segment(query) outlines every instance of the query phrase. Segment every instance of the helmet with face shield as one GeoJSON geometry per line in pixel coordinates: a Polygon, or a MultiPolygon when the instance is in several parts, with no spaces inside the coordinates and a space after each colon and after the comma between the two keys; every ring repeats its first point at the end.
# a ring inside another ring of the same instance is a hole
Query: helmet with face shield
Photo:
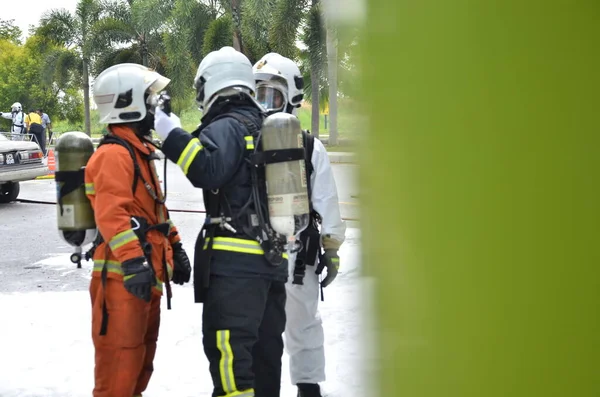
{"type": "Polygon", "coordinates": [[[285,112],[288,100],[287,99],[287,92],[288,92],[286,80],[280,76],[269,74],[255,74],[257,81],[256,97],[258,101],[266,111],[269,114],[280,112],[285,112]]]}
{"type": "Polygon", "coordinates": [[[169,83],[169,79],[146,67],[138,64],[125,63],[116,65],[106,69],[96,78],[93,87],[93,98],[98,108],[101,123],[112,124],[119,124],[137,122],[146,119],[148,113],[152,114],[158,100],[159,94],[169,83]]]}
{"type": "Polygon", "coordinates": [[[303,77],[298,67],[295,62],[276,53],[269,53],[262,58],[254,65],[253,70],[257,86],[257,99],[267,110],[270,114],[280,112],[294,113],[296,108],[301,105],[303,98],[303,77]]]}

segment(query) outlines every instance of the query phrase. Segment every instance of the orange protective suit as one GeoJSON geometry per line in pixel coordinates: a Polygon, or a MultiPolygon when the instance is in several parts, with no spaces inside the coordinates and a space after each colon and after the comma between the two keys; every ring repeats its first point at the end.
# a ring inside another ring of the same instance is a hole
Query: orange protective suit
{"type": "Polygon", "coordinates": [[[92,307],[92,334],[95,350],[95,386],[93,392],[93,397],[130,397],[140,395],[146,388],[152,374],[160,323],[160,304],[163,283],[171,279],[173,266],[171,245],[179,241],[176,229],[169,220],[166,207],[155,200],[148,191],[143,181],[147,181],[159,198],[163,198],[157,174],[153,164],[144,157],[155,149],[141,142],[130,128],[113,124],[110,129],[113,134],[127,141],[134,149],[143,179],[139,177],[135,193],[133,192],[134,166],[130,153],[125,147],[115,144],[106,144],[99,147],[88,162],[85,172],[86,192],[94,210],[97,227],[104,241],[96,249],[93,256],[94,266],[90,288],[92,307]],[[132,229],[131,216],[143,217],[152,225],[168,222],[171,226],[167,236],[156,230],[149,231],[145,237],[152,247],[151,260],[157,279],[157,286],[153,288],[151,302],[146,302],[130,294],[124,287],[121,263],[127,260],[144,256],[140,241],[132,229]],[[108,315],[106,335],[100,335],[104,304],[108,315]],[[102,268],[106,265],[106,284],[102,284],[102,268]]]}

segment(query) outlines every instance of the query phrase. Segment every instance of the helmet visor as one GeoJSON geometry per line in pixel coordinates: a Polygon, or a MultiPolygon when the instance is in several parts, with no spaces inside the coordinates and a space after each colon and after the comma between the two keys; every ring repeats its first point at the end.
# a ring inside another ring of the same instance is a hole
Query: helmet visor
{"type": "Polygon", "coordinates": [[[153,114],[155,108],[159,103],[160,98],[162,91],[169,83],[170,79],[155,73],[157,79],[147,88],[145,96],[147,94],[146,102],[148,111],[153,114]]]}
{"type": "Polygon", "coordinates": [[[266,111],[270,113],[283,111],[285,107],[287,101],[284,93],[282,89],[273,85],[267,84],[263,84],[259,83],[257,87],[256,99],[266,111]]]}

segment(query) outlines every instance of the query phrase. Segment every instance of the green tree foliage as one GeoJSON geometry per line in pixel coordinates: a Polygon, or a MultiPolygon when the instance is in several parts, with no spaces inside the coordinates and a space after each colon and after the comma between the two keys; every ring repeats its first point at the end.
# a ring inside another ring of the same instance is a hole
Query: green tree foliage
{"type": "Polygon", "coordinates": [[[276,4],[276,0],[245,0],[242,4],[242,25],[241,30],[244,41],[245,49],[245,53],[253,64],[258,61],[263,55],[273,51],[269,41],[269,32],[272,21],[272,11],[276,4]]]}
{"type": "Polygon", "coordinates": [[[307,101],[312,102],[312,98],[315,92],[319,94],[319,104],[322,111],[327,103],[328,95],[327,74],[326,76],[327,58],[325,36],[326,34],[320,5],[316,4],[309,11],[306,18],[302,37],[302,41],[307,48],[300,53],[300,62],[304,77],[305,85],[304,93],[307,101]],[[318,83],[318,91],[314,92],[312,88],[313,83],[318,83]]]}
{"type": "Polygon", "coordinates": [[[212,51],[218,50],[224,46],[232,46],[233,25],[232,18],[228,15],[223,15],[215,20],[210,24],[204,37],[203,52],[207,54],[212,51]]]}
{"type": "Polygon", "coordinates": [[[40,24],[35,33],[47,43],[62,47],[55,50],[61,53],[48,58],[58,62],[48,68],[54,67],[57,73],[63,73],[64,80],[72,79],[73,84],[80,86],[83,91],[84,100],[85,128],[86,133],[91,134],[90,98],[89,75],[91,62],[95,52],[93,44],[93,25],[98,22],[101,10],[100,5],[96,0],[79,0],[74,14],[62,9],[56,9],[46,12],[42,17],[40,24]],[[81,73],[76,73],[79,68],[67,69],[60,69],[58,65],[81,63],[81,73]]]}
{"type": "Polygon", "coordinates": [[[126,62],[142,64],[164,74],[166,70],[166,61],[164,44],[161,35],[164,29],[165,24],[175,4],[174,0],[105,0],[102,4],[101,18],[92,26],[93,38],[91,43],[97,55],[94,70],[95,74],[99,74],[103,70],[113,65],[126,62]]]}
{"type": "Polygon", "coordinates": [[[22,32],[20,28],[14,24],[15,20],[14,19],[8,20],[4,20],[0,19],[0,40],[7,40],[11,41],[16,44],[20,44],[21,40],[22,32]]]}
{"type": "MultiPolygon", "coordinates": [[[[57,112],[73,119],[80,106],[78,92],[83,92],[86,126],[86,131],[90,131],[90,110],[89,80],[111,65],[128,62],[146,65],[171,78],[170,90],[175,110],[180,111],[190,106],[193,100],[192,82],[197,66],[208,52],[237,43],[253,64],[266,53],[277,52],[297,61],[305,77],[305,98],[310,102],[314,96],[319,98],[313,109],[313,132],[318,133],[319,109],[323,110],[328,103],[329,93],[327,65],[326,37],[320,0],[86,0],[78,0],[76,11],[71,13],[63,9],[53,9],[44,13],[38,25],[30,31],[31,39],[27,43],[44,62],[28,71],[36,74],[35,86],[55,99],[57,112]],[[300,49],[297,45],[299,39],[306,46],[300,49]]],[[[356,36],[344,34],[338,44],[336,61],[340,95],[354,95],[358,70],[354,59],[358,43],[356,36]]],[[[13,21],[0,21],[0,40],[17,45],[11,51],[18,51],[20,31],[13,21]]],[[[17,89],[18,94],[25,99],[29,94],[17,89]]],[[[49,109],[52,105],[50,99],[44,106],[49,109]]],[[[8,76],[1,76],[2,81],[7,82],[8,76]]]]}
{"type": "MultiPolygon", "coordinates": [[[[41,107],[54,118],[64,119],[74,122],[81,121],[83,113],[82,96],[78,89],[69,88],[65,91],[61,91],[56,83],[49,83],[41,78],[46,67],[45,58],[39,55],[41,39],[32,35],[23,46],[8,40],[0,40],[0,94],[0,110],[4,112],[9,111],[11,103],[20,102],[26,112],[34,108],[41,107]]],[[[10,126],[9,120],[0,119],[4,129],[10,126]]]]}
{"type": "Polygon", "coordinates": [[[298,29],[303,19],[306,2],[301,0],[276,0],[274,7],[272,7],[272,21],[269,32],[269,43],[274,51],[286,57],[293,59],[297,58],[298,52],[296,42],[298,35],[298,29]]]}
{"type": "Polygon", "coordinates": [[[205,54],[203,49],[204,37],[209,25],[217,16],[218,10],[203,2],[186,0],[177,0],[166,25],[166,31],[163,35],[163,39],[166,53],[167,66],[166,73],[172,79],[169,90],[173,98],[173,107],[176,112],[189,105],[193,93],[192,82],[197,67],[205,54]]]}

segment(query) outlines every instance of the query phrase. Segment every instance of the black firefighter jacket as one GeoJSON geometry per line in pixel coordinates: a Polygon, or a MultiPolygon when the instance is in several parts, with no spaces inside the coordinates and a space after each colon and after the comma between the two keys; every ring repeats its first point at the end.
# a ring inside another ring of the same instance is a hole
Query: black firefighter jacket
{"type": "MultiPolygon", "coordinates": [[[[161,148],[166,157],[177,164],[195,187],[203,189],[205,206],[207,201],[206,196],[212,190],[220,189],[224,194],[229,207],[234,215],[247,203],[252,193],[252,183],[250,167],[245,159],[250,148],[254,149],[254,143],[246,126],[239,121],[230,117],[220,118],[213,122],[214,118],[230,112],[236,112],[246,117],[254,123],[259,130],[262,125],[262,115],[256,107],[248,105],[234,105],[229,104],[211,110],[203,119],[198,129],[191,134],[179,128],[172,130],[161,148]]],[[[263,251],[257,241],[242,233],[242,225],[233,223],[234,228],[238,231],[237,235],[217,229],[217,237],[214,242],[210,274],[226,276],[257,277],[286,282],[288,275],[287,259],[278,267],[271,265],[263,255],[263,251]]]]}

